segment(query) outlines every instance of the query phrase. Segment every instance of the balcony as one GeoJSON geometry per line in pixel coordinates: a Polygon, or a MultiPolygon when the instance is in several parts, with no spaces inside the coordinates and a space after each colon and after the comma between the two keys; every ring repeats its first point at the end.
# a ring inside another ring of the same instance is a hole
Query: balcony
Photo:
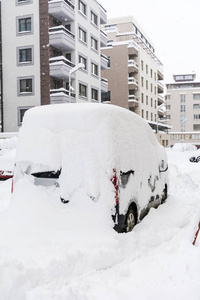
{"type": "Polygon", "coordinates": [[[99,4],[100,12],[100,22],[101,26],[102,24],[106,24],[107,22],[107,13],[105,9],[99,4]]]}
{"type": "Polygon", "coordinates": [[[107,45],[107,34],[102,30],[100,30],[100,47],[106,47],[107,45]]]}
{"type": "Polygon", "coordinates": [[[108,60],[106,56],[102,54],[101,55],[101,69],[107,69],[108,67],[108,60]]]}
{"type": "Polygon", "coordinates": [[[70,22],[74,21],[75,17],[74,5],[68,0],[59,0],[55,1],[53,0],[49,0],[48,3],[49,14],[53,16],[54,18],[67,21],[70,22]]]}
{"type": "Polygon", "coordinates": [[[129,72],[138,72],[138,64],[132,59],[130,60],[128,60],[128,64],[129,72]]]}
{"type": "Polygon", "coordinates": [[[128,55],[133,55],[138,56],[138,48],[135,42],[133,41],[129,43],[128,48],[128,55]]]}
{"type": "Polygon", "coordinates": [[[108,92],[108,80],[104,78],[101,78],[101,92],[105,92],[104,93],[108,92]]]}
{"type": "Polygon", "coordinates": [[[75,36],[68,30],[63,26],[61,25],[62,26],[58,26],[50,28],[49,29],[49,39],[50,45],[62,51],[71,51],[75,49],[75,36]]]}
{"type": "MultiPolygon", "coordinates": [[[[69,79],[69,73],[71,69],[75,66],[72,62],[68,60],[63,56],[57,56],[59,57],[50,58],[50,76],[60,79],[64,81],[70,80],[69,79]]],[[[74,78],[74,72],[71,77],[72,78],[74,78]]]]}
{"type": "Polygon", "coordinates": [[[163,80],[164,78],[163,71],[161,67],[159,67],[157,71],[158,80],[163,80]]]}
{"type": "Polygon", "coordinates": [[[158,96],[158,105],[160,105],[164,103],[165,103],[164,97],[163,97],[159,95],[158,96]]]}
{"type": "Polygon", "coordinates": [[[138,106],[138,98],[134,95],[129,95],[128,101],[129,107],[134,107],[138,106]]]}
{"type": "Polygon", "coordinates": [[[128,79],[128,83],[129,87],[133,89],[137,89],[138,87],[138,81],[133,77],[129,77],[128,79]]]}
{"type": "Polygon", "coordinates": [[[158,93],[163,93],[164,91],[164,87],[162,83],[158,81],[158,93]]]}
{"type": "Polygon", "coordinates": [[[71,94],[69,98],[69,91],[63,88],[59,88],[61,89],[51,89],[50,92],[50,102],[51,104],[68,103],[74,103],[76,102],[75,98],[75,94],[71,94]]]}

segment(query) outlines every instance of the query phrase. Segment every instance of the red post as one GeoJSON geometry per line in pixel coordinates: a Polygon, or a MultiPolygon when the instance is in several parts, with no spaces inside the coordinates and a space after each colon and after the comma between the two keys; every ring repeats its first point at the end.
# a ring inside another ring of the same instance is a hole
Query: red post
{"type": "Polygon", "coordinates": [[[192,244],[195,245],[195,243],[197,239],[200,229],[200,221],[198,227],[196,234],[195,233],[195,237],[194,240],[192,244]]]}

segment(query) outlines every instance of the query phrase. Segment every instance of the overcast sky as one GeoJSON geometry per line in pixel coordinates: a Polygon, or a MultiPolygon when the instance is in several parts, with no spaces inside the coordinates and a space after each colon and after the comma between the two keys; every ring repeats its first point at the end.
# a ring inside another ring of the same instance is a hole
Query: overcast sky
{"type": "Polygon", "coordinates": [[[112,18],[130,15],[134,17],[150,38],[153,41],[155,49],[155,53],[163,64],[164,68],[165,83],[172,82],[172,74],[188,73],[196,72],[196,73],[200,81],[200,4],[200,0],[122,0],[98,0],[107,11],[108,18],[112,18]]]}

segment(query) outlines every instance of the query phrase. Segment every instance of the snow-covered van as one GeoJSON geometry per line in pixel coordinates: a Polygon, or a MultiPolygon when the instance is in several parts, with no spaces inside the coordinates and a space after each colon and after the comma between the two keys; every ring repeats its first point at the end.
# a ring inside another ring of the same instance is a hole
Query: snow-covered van
{"type": "Polygon", "coordinates": [[[14,190],[20,180],[27,179],[37,188],[43,191],[53,187],[59,195],[59,200],[66,204],[73,200],[76,194],[81,191],[88,196],[88,201],[104,201],[107,205],[114,222],[113,226],[118,232],[131,231],[135,224],[141,220],[148,212],[151,207],[156,207],[167,199],[168,181],[168,165],[165,150],[158,142],[148,123],[137,115],[125,109],[111,105],[91,103],[63,104],[42,106],[33,108],[26,112],[20,132],[16,156],[16,165],[14,173],[14,190]]]}

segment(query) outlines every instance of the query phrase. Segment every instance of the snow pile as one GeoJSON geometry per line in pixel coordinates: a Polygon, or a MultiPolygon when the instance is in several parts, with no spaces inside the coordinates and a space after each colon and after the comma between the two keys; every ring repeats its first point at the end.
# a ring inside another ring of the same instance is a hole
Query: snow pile
{"type": "Polygon", "coordinates": [[[173,148],[172,146],[173,151],[178,152],[189,151],[193,151],[197,150],[196,146],[192,144],[188,143],[178,143],[174,144],[173,148]]]}
{"type": "Polygon", "coordinates": [[[200,174],[199,164],[189,163],[187,152],[178,153],[168,148],[170,180],[170,194],[166,202],[157,209],[151,209],[150,213],[129,234],[117,234],[112,228],[111,221],[103,202],[89,202],[86,194],[80,189],[79,197],[82,201],[74,201],[65,206],[57,199],[56,190],[49,190],[48,194],[34,186],[24,178],[16,187],[18,196],[10,203],[10,190],[11,180],[1,183],[0,198],[0,300],[100,300],[104,299],[115,300],[127,299],[148,300],[160,299],[165,300],[198,300],[200,293],[200,236],[194,247],[192,243],[200,217],[200,204],[199,200],[200,174]],[[24,192],[22,197],[18,192],[23,188],[24,192]]]}
{"type": "Polygon", "coordinates": [[[5,149],[11,149],[16,148],[18,142],[18,138],[16,137],[10,137],[12,138],[0,139],[0,150],[5,149]]]}

